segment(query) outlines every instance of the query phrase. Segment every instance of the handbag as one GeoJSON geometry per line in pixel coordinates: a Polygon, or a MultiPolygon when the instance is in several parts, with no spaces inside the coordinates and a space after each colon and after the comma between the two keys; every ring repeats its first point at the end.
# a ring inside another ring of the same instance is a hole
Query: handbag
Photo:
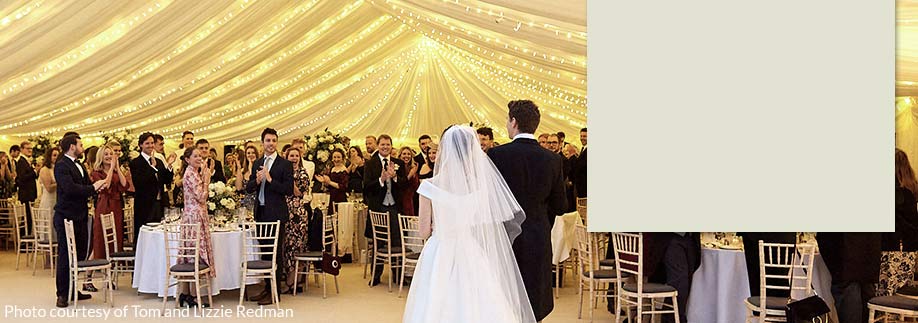
{"type": "Polygon", "coordinates": [[[830,309],[823,299],[817,295],[798,300],[789,302],[786,306],[786,318],[788,323],[822,323],[828,321],[823,319],[823,316],[829,313],[830,309]]]}
{"type": "Polygon", "coordinates": [[[323,252],[322,263],[322,270],[323,272],[334,276],[338,276],[341,266],[341,258],[335,254],[335,256],[327,252],[323,252]]]}

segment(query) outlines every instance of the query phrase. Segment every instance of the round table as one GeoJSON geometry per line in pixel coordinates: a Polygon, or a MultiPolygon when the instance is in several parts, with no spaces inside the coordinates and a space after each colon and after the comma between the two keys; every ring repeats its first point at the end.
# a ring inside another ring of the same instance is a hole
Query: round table
{"type": "MultiPolygon", "coordinates": [[[[140,231],[135,249],[136,253],[132,286],[142,293],[155,293],[160,297],[167,295],[175,295],[175,286],[171,287],[168,291],[164,290],[166,280],[165,249],[164,232],[160,229],[155,229],[144,225],[140,231]]],[[[217,274],[212,281],[211,291],[215,296],[222,290],[240,289],[241,285],[242,231],[211,232],[211,240],[214,253],[214,268],[217,274]]],[[[259,279],[248,279],[246,285],[259,283],[259,279]]],[[[175,264],[175,257],[173,262],[170,266],[175,264]]]]}

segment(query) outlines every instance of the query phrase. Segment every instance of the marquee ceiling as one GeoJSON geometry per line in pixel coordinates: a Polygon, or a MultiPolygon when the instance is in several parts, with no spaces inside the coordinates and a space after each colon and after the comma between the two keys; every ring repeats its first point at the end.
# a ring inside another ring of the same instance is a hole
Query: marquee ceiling
{"type": "Polygon", "coordinates": [[[918,96],[918,1],[912,0],[898,0],[896,3],[897,7],[896,16],[897,41],[896,50],[896,96],[918,96]]]}
{"type": "Polygon", "coordinates": [[[369,134],[387,133],[397,138],[416,138],[423,133],[438,134],[449,124],[474,122],[493,125],[501,138],[505,137],[506,101],[528,97],[541,106],[543,116],[539,132],[558,131],[575,132],[586,124],[586,1],[434,0],[281,1],[277,0],[204,1],[8,0],[0,3],[0,134],[19,137],[60,134],[73,129],[88,137],[118,131],[154,131],[176,140],[185,129],[216,142],[255,139],[264,127],[275,127],[282,135],[302,135],[327,128],[356,138],[369,134]]]}

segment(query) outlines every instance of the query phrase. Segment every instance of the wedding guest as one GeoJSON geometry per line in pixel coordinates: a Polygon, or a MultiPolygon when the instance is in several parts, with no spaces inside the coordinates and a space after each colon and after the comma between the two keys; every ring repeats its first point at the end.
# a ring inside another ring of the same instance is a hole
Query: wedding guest
{"type": "MultiPolygon", "coordinates": [[[[110,146],[117,158],[116,158],[119,162],[119,166],[121,169],[121,173],[125,176],[127,184],[125,190],[126,195],[133,196],[134,188],[130,172],[129,166],[130,158],[123,158],[124,154],[123,149],[121,143],[115,140],[110,140],[106,145],[110,146]]],[[[154,140],[155,143],[155,137],[154,140]]]]}
{"type": "Polygon", "coordinates": [[[486,152],[493,147],[493,130],[489,127],[481,127],[476,130],[482,150],[486,152]]]}
{"type": "Polygon", "coordinates": [[[135,187],[134,208],[134,237],[139,237],[140,226],[150,222],[158,222],[162,220],[164,205],[162,199],[165,185],[173,178],[173,172],[171,168],[174,156],[170,156],[166,161],[153,157],[154,147],[153,133],[146,132],[139,135],[139,145],[141,149],[141,154],[130,162],[130,168],[135,187]]]}
{"type": "Polygon", "coordinates": [[[819,232],[816,236],[819,252],[830,274],[832,283],[831,292],[834,299],[839,323],[859,323],[868,322],[868,316],[867,301],[875,296],[876,284],[879,280],[881,259],[881,233],[855,233],[819,232]]]}
{"type": "Polygon", "coordinates": [[[334,203],[341,203],[347,201],[347,190],[350,177],[347,167],[344,166],[345,152],[339,149],[333,149],[331,155],[332,166],[330,170],[326,170],[325,174],[320,175],[316,175],[316,179],[326,187],[330,198],[328,209],[326,214],[332,214],[334,211],[334,203]]]}
{"type": "Polygon", "coordinates": [[[11,169],[14,179],[17,174],[17,170],[16,167],[21,155],[21,149],[19,145],[12,145],[10,148],[10,163],[11,169]]]}
{"type": "Polygon", "coordinates": [[[348,168],[349,176],[348,187],[348,191],[354,193],[363,193],[363,188],[362,186],[365,160],[359,146],[353,146],[349,148],[350,162],[348,168]]]}
{"type": "Polygon", "coordinates": [[[342,136],[341,138],[341,142],[344,148],[345,147],[350,147],[351,138],[350,140],[350,138],[346,136],[342,136]]]}
{"type": "Polygon", "coordinates": [[[303,198],[310,195],[310,176],[303,167],[302,151],[297,148],[287,149],[285,157],[293,166],[293,194],[286,196],[286,201],[289,212],[289,216],[283,228],[285,236],[284,242],[281,248],[284,260],[283,267],[286,274],[286,281],[278,292],[283,294],[292,293],[292,288],[294,281],[294,274],[296,262],[295,255],[307,251],[306,246],[309,214],[311,213],[308,202],[303,198]]]}
{"type": "Polygon", "coordinates": [[[85,169],[92,169],[94,164],[95,164],[97,152],[98,152],[99,147],[95,146],[92,146],[87,149],[86,150],[84,154],[85,158],[83,162],[84,164],[85,169]]]}
{"type": "MultiPolygon", "coordinates": [[[[154,142],[154,157],[164,161],[167,158],[164,153],[164,137],[159,134],[153,134],[154,142]]],[[[171,180],[169,183],[165,184],[160,199],[164,207],[172,207],[173,205],[170,196],[173,196],[172,191],[173,184],[171,180]]]]}
{"type": "Polygon", "coordinates": [[[403,214],[409,216],[416,216],[418,211],[419,204],[415,204],[415,198],[417,194],[417,190],[420,185],[420,180],[418,176],[419,166],[413,158],[413,152],[410,147],[402,147],[399,151],[399,157],[405,164],[408,169],[407,176],[407,183],[403,187],[401,194],[402,198],[400,202],[402,204],[403,214]]]}
{"type": "Polygon", "coordinates": [[[538,140],[539,145],[543,148],[548,149],[550,150],[548,146],[548,139],[549,135],[547,133],[543,133],[539,135],[538,140]]]}
{"type": "MultiPolygon", "coordinates": [[[[194,137],[194,133],[186,130],[182,135],[182,140],[178,149],[172,152],[171,156],[175,156],[175,162],[172,163],[171,169],[175,170],[181,168],[183,161],[181,157],[184,155],[184,151],[190,147],[193,147],[195,142],[194,137]]],[[[181,194],[181,192],[177,190],[176,194],[181,194]]]]}
{"type": "Polygon", "coordinates": [[[108,250],[112,253],[123,251],[122,247],[124,227],[122,200],[121,194],[126,190],[127,181],[118,164],[117,156],[109,145],[98,149],[96,161],[90,177],[92,181],[104,180],[108,183],[106,188],[99,191],[94,210],[92,242],[92,259],[106,259],[105,246],[105,239],[102,227],[101,215],[110,213],[114,214],[114,231],[118,247],[110,245],[108,250]]]}
{"type": "Polygon", "coordinates": [[[415,163],[418,165],[422,165],[428,162],[428,157],[427,159],[429,145],[432,141],[431,137],[425,133],[424,135],[420,136],[418,141],[419,143],[420,152],[414,157],[415,163]]]}
{"type": "MultiPolygon", "coordinates": [[[[89,198],[108,185],[107,181],[103,180],[90,182],[88,172],[77,160],[83,153],[82,141],[78,135],[69,135],[61,139],[60,146],[65,155],[58,159],[54,168],[54,176],[57,183],[57,192],[58,200],[55,206],[53,220],[55,231],[58,237],[66,237],[64,224],[65,220],[73,221],[75,247],[78,259],[85,259],[87,254],[88,229],[87,220],[89,198]]],[[[70,291],[70,276],[69,272],[70,264],[67,239],[59,239],[58,246],[58,259],[56,271],[56,283],[57,307],[67,307],[71,296],[70,291]]],[[[77,292],[77,300],[91,299],[91,295],[77,292]]]]}
{"type": "MultiPolygon", "coordinates": [[[[402,188],[407,182],[407,169],[402,161],[391,155],[392,149],[392,138],[388,135],[384,134],[379,136],[378,145],[378,154],[374,154],[366,164],[363,182],[364,190],[364,198],[370,211],[388,213],[390,224],[399,223],[398,215],[401,211],[399,202],[402,188]]],[[[400,232],[397,225],[390,225],[389,237],[393,246],[400,246],[400,232]]],[[[375,286],[379,284],[384,264],[380,263],[376,267],[371,285],[375,286]]],[[[365,237],[372,239],[372,229],[371,218],[367,217],[366,229],[364,233],[365,237]]],[[[399,277],[397,268],[393,266],[392,277],[399,277]]]]}
{"type": "Polygon", "coordinates": [[[571,179],[574,185],[577,198],[583,198],[587,197],[587,128],[582,128],[580,132],[580,139],[582,147],[579,153],[573,163],[571,169],[571,179]]]}
{"type": "MultiPolygon", "coordinates": [[[[199,241],[199,247],[198,252],[202,268],[205,266],[210,268],[209,276],[212,278],[216,276],[216,265],[214,258],[210,228],[210,217],[207,212],[207,201],[209,193],[208,187],[211,182],[213,171],[210,164],[204,161],[204,149],[185,149],[183,157],[185,167],[182,188],[184,199],[183,213],[180,222],[182,224],[193,224],[198,226],[197,230],[187,227],[183,227],[180,233],[181,239],[195,239],[199,241]],[[196,236],[195,231],[200,234],[196,236]]],[[[185,294],[184,291],[189,290],[190,284],[186,283],[181,286],[179,299],[180,305],[184,303],[189,307],[197,307],[196,290],[191,289],[191,294],[185,294]]],[[[180,263],[193,263],[194,259],[181,258],[180,263]]],[[[194,251],[186,250],[185,252],[189,254],[194,251]]],[[[208,307],[208,304],[202,304],[203,307],[208,307]]]]}
{"type": "MultiPolygon", "coordinates": [[[[290,162],[278,156],[277,149],[278,136],[276,130],[267,127],[261,134],[261,138],[264,151],[264,156],[255,161],[253,165],[253,172],[247,182],[245,191],[256,194],[254,218],[258,222],[271,222],[280,221],[280,225],[284,226],[289,216],[289,212],[286,202],[286,196],[293,194],[293,168],[290,162]]],[[[250,299],[257,301],[259,305],[268,305],[274,302],[271,291],[276,286],[271,286],[270,279],[266,279],[264,292],[250,299]]],[[[281,277],[284,260],[282,253],[276,257],[278,284],[284,281],[286,277],[281,277]]],[[[283,245],[285,239],[283,230],[279,230],[280,234],[277,245],[283,245]]],[[[271,255],[265,255],[262,260],[271,260],[271,255]]]]}
{"type": "Polygon", "coordinates": [[[0,199],[5,199],[9,198],[13,196],[15,182],[14,181],[14,172],[12,169],[12,164],[9,157],[6,152],[0,151],[0,199]]]}
{"type": "Polygon", "coordinates": [[[223,169],[224,175],[228,180],[226,181],[230,182],[235,183],[235,176],[237,164],[236,161],[236,154],[232,152],[226,154],[224,160],[225,164],[223,169]]]}
{"type": "Polygon", "coordinates": [[[241,163],[237,161],[238,166],[236,172],[235,187],[238,194],[242,195],[241,204],[250,210],[254,210],[254,204],[255,194],[246,192],[244,183],[250,178],[253,171],[252,167],[254,163],[259,157],[258,149],[254,146],[245,147],[243,159],[241,163]]]}
{"type": "Polygon", "coordinates": [[[547,146],[549,150],[555,153],[560,155],[561,150],[560,141],[560,140],[556,134],[549,134],[547,140],[547,146]]]}
{"type": "Polygon", "coordinates": [[[25,141],[19,145],[19,153],[14,157],[16,172],[16,178],[15,178],[18,195],[18,200],[25,205],[27,220],[27,227],[28,232],[32,232],[32,207],[31,203],[37,198],[37,191],[36,180],[38,176],[31,164],[32,154],[32,143],[25,141]]]}
{"type": "Polygon", "coordinates": [[[433,173],[437,156],[439,146],[435,143],[430,143],[428,147],[428,163],[422,164],[418,170],[418,176],[419,180],[423,180],[428,179],[433,177],[433,173]]]}
{"type": "Polygon", "coordinates": [[[314,162],[305,158],[305,154],[307,150],[305,147],[306,143],[304,139],[300,138],[297,138],[292,141],[291,146],[299,150],[300,151],[302,168],[309,175],[304,179],[310,187],[309,194],[304,196],[304,200],[307,204],[306,207],[310,209],[311,214],[311,206],[310,206],[312,198],[313,183],[312,178],[313,180],[315,174],[316,166],[314,162]]]}
{"type": "Polygon", "coordinates": [[[366,150],[365,159],[369,159],[373,156],[376,155],[377,145],[377,140],[376,136],[368,135],[365,139],[366,150]]]}
{"type": "Polygon", "coordinates": [[[42,192],[39,207],[43,209],[53,209],[56,203],[57,182],[54,179],[54,172],[53,168],[60,153],[60,147],[53,147],[45,151],[41,170],[39,172],[39,181],[42,187],[42,192]]]}
{"type": "Polygon", "coordinates": [[[883,239],[883,251],[903,251],[913,252],[918,251],[918,207],[916,207],[916,200],[918,200],[918,180],[910,163],[907,154],[903,151],[897,148],[895,151],[895,175],[896,181],[895,196],[896,200],[895,209],[895,232],[882,233],[883,239]]]}
{"type": "Polygon", "coordinates": [[[564,145],[568,144],[566,141],[566,134],[562,131],[560,131],[555,134],[558,136],[561,147],[566,146],[564,145]]]}
{"type": "Polygon", "coordinates": [[[216,160],[215,149],[212,153],[210,146],[209,141],[205,139],[200,139],[195,143],[195,147],[200,150],[205,163],[207,163],[208,167],[213,173],[211,176],[212,182],[219,182],[226,183],[226,178],[222,171],[223,167],[222,163],[218,160],[216,160]]]}

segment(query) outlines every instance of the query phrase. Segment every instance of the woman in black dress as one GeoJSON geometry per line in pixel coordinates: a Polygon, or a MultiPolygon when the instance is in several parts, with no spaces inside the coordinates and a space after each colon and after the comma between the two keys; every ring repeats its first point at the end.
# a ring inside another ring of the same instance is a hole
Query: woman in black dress
{"type": "Polygon", "coordinates": [[[326,175],[316,175],[316,180],[324,184],[329,194],[330,198],[328,209],[326,214],[331,214],[334,209],[334,203],[347,202],[347,191],[350,175],[346,166],[344,166],[345,154],[342,150],[336,149],[331,152],[331,158],[333,166],[330,170],[326,170],[326,175]]]}

